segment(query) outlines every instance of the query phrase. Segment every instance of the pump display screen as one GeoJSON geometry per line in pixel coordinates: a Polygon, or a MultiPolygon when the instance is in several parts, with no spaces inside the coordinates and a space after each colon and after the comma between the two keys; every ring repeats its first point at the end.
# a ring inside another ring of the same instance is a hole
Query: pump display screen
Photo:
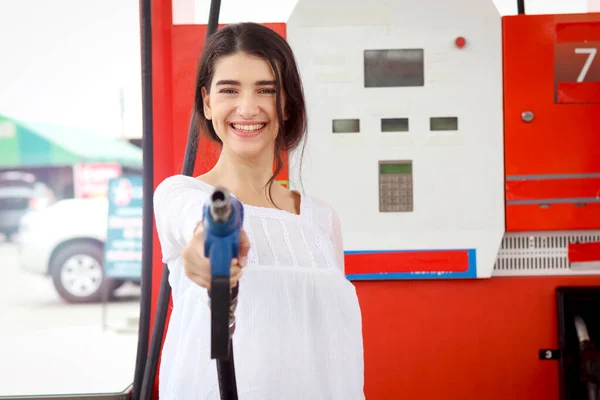
{"type": "Polygon", "coordinates": [[[364,50],[364,83],[365,87],[399,87],[424,86],[424,49],[389,49],[387,50],[364,50]]]}

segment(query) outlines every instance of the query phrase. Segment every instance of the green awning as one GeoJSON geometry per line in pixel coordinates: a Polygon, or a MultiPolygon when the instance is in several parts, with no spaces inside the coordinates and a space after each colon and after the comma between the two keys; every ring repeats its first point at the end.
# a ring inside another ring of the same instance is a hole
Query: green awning
{"type": "Polygon", "coordinates": [[[142,150],[126,141],[104,136],[96,133],[77,128],[58,126],[48,124],[20,121],[0,114],[0,168],[31,167],[70,166],[81,162],[98,163],[117,163],[124,167],[137,168],[142,168],[142,150]]]}

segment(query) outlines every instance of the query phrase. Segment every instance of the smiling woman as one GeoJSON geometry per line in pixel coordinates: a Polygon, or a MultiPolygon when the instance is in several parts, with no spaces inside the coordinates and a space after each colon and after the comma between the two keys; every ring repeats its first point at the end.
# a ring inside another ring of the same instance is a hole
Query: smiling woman
{"type": "Polygon", "coordinates": [[[222,157],[236,157],[255,160],[262,157],[268,163],[274,155],[276,139],[279,133],[279,127],[276,101],[277,93],[274,73],[268,62],[263,58],[240,52],[220,59],[215,64],[215,74],[209,90],[202,88],[203,109],[205,118],[211,121],[216,134],[220,141],[224,144],[222,157]],[[263,79],[256,80],[256,76],[263,79]]]}

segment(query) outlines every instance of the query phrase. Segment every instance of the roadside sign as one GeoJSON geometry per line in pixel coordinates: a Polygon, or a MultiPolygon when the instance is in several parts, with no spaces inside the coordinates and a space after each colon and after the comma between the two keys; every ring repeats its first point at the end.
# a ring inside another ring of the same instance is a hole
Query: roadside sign
{"type": "Polygon", "coordinates": [[[105,259],[104,264],[105,276],[111,278],[141,280],[142,244],[142,176],[124,176],[108,180],[108,198],[109,202],[107,232],[104,255],[105,259]]]}

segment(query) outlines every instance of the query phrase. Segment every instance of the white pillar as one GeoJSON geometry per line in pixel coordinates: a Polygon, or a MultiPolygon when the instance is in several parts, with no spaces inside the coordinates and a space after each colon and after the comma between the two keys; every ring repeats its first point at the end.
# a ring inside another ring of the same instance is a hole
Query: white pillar
{"type": "Polygon", "coordinates": [[[588,12],[600,12],[600,0],[588,0],[588,12]]]}
{"type": "Polygon", "coordinates": [[[172,0],[173,25],[182,24],[194,24],[195,18],[195,0],[172,0]]]}

